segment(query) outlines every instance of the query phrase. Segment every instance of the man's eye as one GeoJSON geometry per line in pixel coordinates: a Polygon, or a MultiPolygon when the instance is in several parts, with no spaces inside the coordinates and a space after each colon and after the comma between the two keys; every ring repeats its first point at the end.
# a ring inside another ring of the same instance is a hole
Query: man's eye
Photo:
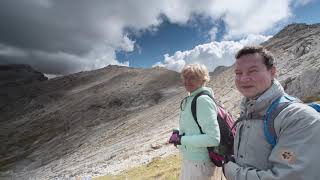
{"type": "Polygon", "coordinates": [[[249,73],[253,73],[258,72],[258,71],[254,69],[255,70],[250,70],[249,73]]]}

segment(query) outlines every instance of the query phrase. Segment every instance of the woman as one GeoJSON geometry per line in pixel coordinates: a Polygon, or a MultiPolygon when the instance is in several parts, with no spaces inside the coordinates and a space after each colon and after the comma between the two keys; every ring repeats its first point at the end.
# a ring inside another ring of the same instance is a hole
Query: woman
{"type": "Polygon", "coordinates": [[[207,147],[218,146],[220,141],[220,132],[217,117],[216,106],[212,99],[209,96],[205,95],[198,97],[197,102],[197,116],[198,122],[201,127],[204,134],[201,134],[200,130],[192,116],[191,107],[191,103],[194,97],[199,93],[203,91],[208,91],[213,97],[213,92],[211,88],[205,87],[206,84],[209,80],[209,75],[208,71],[204,65],[196,64],[191,64],[185,66],[182,70],[181,74],[184,86],[189,95],[181,101],[181,111],[179,125],[179,130],[174,130],[170,138],[169,142],[179,147],[182,157],[182,165],[180,179],[183,180],[199,180],[210,179],[213,175],[215,167],[208,155],[207,147]]]}

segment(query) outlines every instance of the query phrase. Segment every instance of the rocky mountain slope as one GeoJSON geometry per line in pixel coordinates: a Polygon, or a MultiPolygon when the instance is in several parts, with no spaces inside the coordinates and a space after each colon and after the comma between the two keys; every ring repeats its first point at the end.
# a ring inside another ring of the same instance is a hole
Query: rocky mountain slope
{"type": "MultiPolygon", "coordinates": [[[[150,161],[153,157],[162,156],[178,152],[174,147],[166,143],[172,128],[178,125],[180,100],[186,95],[181,83],[179,73],[159,68],[147,69],[138,69],[116,66],[109,66],[103,69],[87,72],[82,72],[62,77],[41,81],[27,81],[17,86],[4,86],[0,90],[0,144],[0,179],[64,179],[87,175],[94,176],[109,173],[115,173],[126,168],[150,161]]],[[[307,101],[311,99],[320,100],[320,90],[319,86],[320,74],[320,25],[293,24],[288,26],[272,38],[263,44],[275,54],[279,71],[279,79],[289,93],[297,96],[307,101]]],[[[241,97],[235,87],[232,67],[220,67],[213,74],[208,86],[213,88],[218,99],[236,116],[238,112],[238,104],[241,97]]],[[[0,85],[4,83],[5,78],[0,78],[0,85]]],[[[4,72],[0,66],[0,76],[4,72]]]]}
{"type": "Polygon", "coordinates": [[[277,60],[278,71],[279,78],[289,94],[293,94],[301,98],[306,101],[313,98],[317,99],[320,95],[320,68],[320,24],[309,25],[303,24],[293,24],[288,26],[268,41],[263,44],[263,45],[274,53],[277,60]]]}
{"type": "MultiPolygon", "coordinates": [[[[136,158],[137,163],[141,163],[141,159],[133,155],[146,153],[157,150],[159,145],[157,140],[162,139],[161,133],[167,136],[162,130],[173,126],[174,122],[171,117],[177,115],[179,109],[171,107],[178,107],[179,95],[182,91],[178,73],[162,69],[138,69],[116,66],[109,66],[102,69],[90,72],[83,72],[38,83],[26,83],[23,87],[18,87],[16,98],[6,102],[6,106],[1,109],[0,126],[0,140],[2,145],[0,149],[0,164],[1,176],[19,179],[36,177],[41,179],[69,177],[86,174],[100,174],[104,172],[112,172],[118,169],[109,167],[110,163],[116,164],[121,161],[126,160],[127,166],[134,165],[132,158],[136,158]],[[171,121],[170,126],[166,123],[171,121]]],[[[151,160],[145,157],[145,161],[151,160]]]]}

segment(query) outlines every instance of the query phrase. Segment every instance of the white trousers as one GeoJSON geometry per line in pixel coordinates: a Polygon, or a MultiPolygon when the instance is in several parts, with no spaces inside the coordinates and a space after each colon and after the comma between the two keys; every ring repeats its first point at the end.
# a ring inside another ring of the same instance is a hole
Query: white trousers
{"type": "Polygon", "coordinates": [[[222,172],[222,168],[217,167],[211,162],[195,162],[187,160],[183,160],[182,163],[181,169],[180,180],[225,180],[225,178],[222,172]]]}

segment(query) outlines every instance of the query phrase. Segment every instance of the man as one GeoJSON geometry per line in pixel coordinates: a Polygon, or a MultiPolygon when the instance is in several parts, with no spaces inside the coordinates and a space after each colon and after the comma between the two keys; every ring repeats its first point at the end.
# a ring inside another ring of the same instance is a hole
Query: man
{"type": "Polygon", "coordinates": [[[225,175],[228,180],[309,180],[320,180],[320,115],[312,108],[302,103],[293,103],[288,106],[279,113],[274,120],[274,128],[277,139],[275,146],[273,147],[267,142],[264,132],[263,117],[271,103],[279,97],[283,96],[285,92],[279,82],[275,79],[276,73],[276,68],[274,63],[274,59],[270,52],[261,47],[245,47],[236,54],[235,73],[235,83],[237,88],[244,97],[240,106],[240,119],[242,119],[236,126],[237,131],[234,143],[234,162],[230,161],[224,165],[224,171],[225,175]]]}

